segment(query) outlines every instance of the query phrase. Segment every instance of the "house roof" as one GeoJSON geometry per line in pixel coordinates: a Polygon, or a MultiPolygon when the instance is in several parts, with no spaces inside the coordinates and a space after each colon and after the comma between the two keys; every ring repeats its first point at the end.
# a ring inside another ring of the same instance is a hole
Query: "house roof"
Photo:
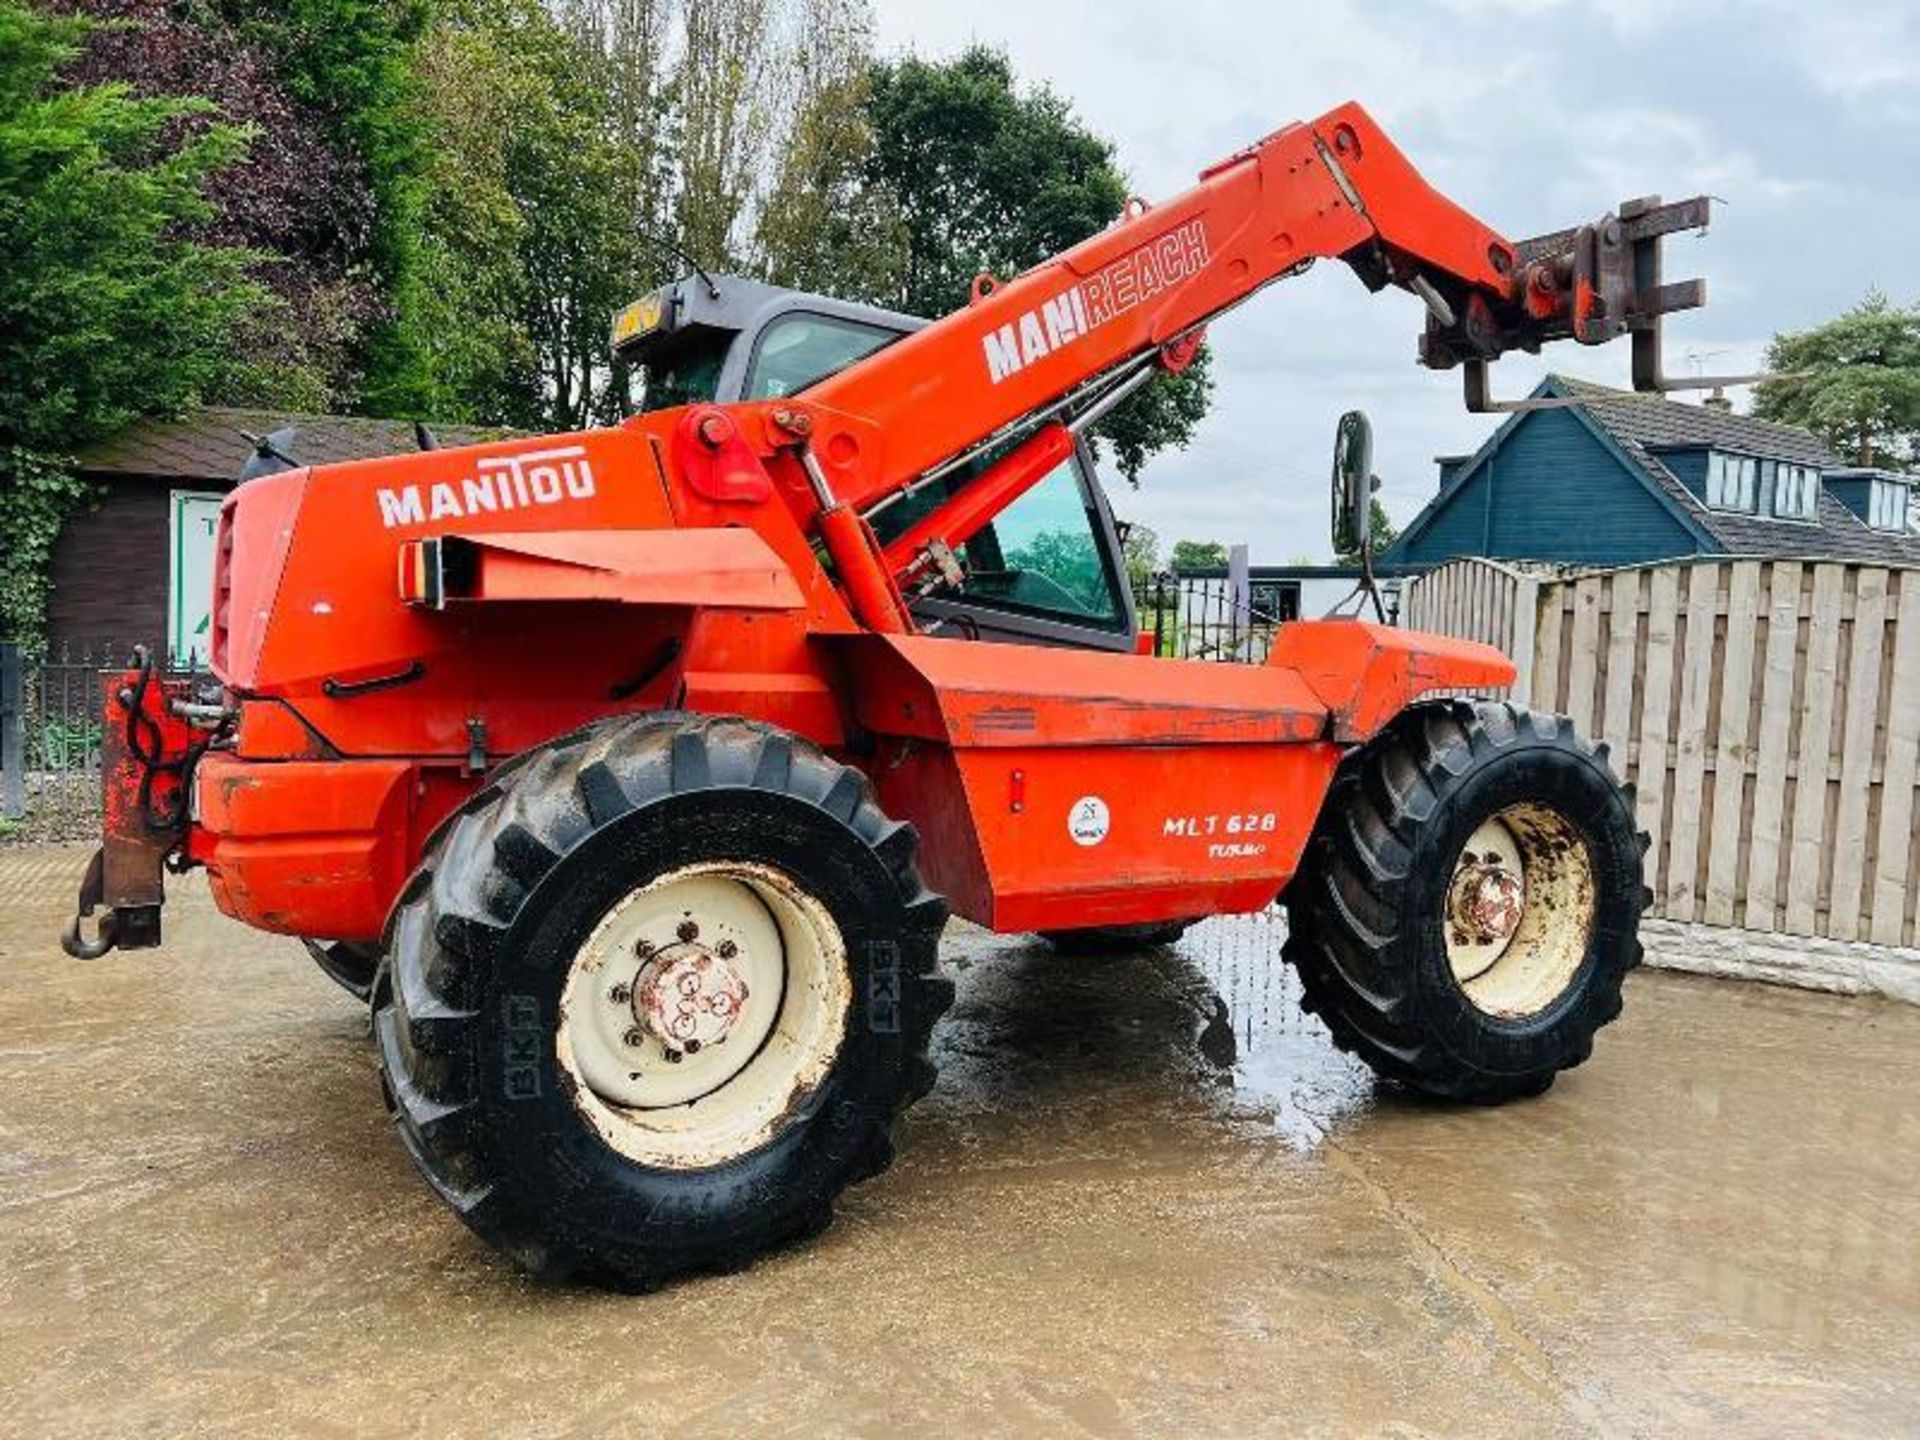
{"type": "MultiPolygon", "coordinates": [[[[1694,535],[1704,553],[1920,565],[1920,533],[1897,534],[1873,529],[1821,484],[1817,524],[1712,510],[1661,461],[1663,452],[1709,448],[1815,466],[1828,473],[1845,465],[1807,430],[1625,390],[1551,374],[1533,391],[1533,397],[1591,401],[1569,408],[1673,517],[1694,535]]],[[[1422,532],[1465,486],[1511,428],[1528,418],[1524,413],[1510,417],[1445,483],[1440,493],[1403,532],[1402,543],[1422,532]]]]}
{"type": "Polygon", "coordinates": [[[1554,374],[1535,392],[1601,401],[1578,409],[1617,443],[1671,501],[1717,541],[1727,554],[1914,564],[1920,563],[1920,534],[1898,534],[1872,529],[1822,485],[1817,524],[1709,509],[1659,459],[1660,450],[1710,448],[1809,465],[1827,471],[1845,468],[1845,463],[1807,430],[1700,406],[1651,397],[1554,374]]]}
{"type": "MultiPolygon", "coordinates": [[[[261,436],[292,425],[297,431],[292,455],[303,464],[328,464],[414,451],[417,447],[412,421],[217,407],[205,407],[172,421],[143,420],[80,452],[78,462],[84,472],[225,483],[235,480],[252,449],[243,432],[261,436]]],[[[429,426],[441,446],[455,447],[505,438],[514,432],[497,427],[429,426]]]]}

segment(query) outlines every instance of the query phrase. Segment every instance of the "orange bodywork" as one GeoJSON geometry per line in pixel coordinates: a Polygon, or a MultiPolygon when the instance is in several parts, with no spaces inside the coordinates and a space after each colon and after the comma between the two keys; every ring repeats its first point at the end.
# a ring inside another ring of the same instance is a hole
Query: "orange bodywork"
{"type": "Polygon", "coordinates": [[[1361,109],[1350,106],[1276,133],[1204,174],[1196,187],[1003,284],[980,284],[971,305],[788,399],[660,411],[608,429],[284,472],[247,482],[226,501],[218,543],[212,663],[235,714],[192,773],[192,817],[177,850],[208,869],[221,908],[259,928],[335,940],[375,940],[435,827],[509,757],[604,716],[671,710],[747,716],[808,738],[868,773],[886,811],[919,827],[923,871],[959,913],[1000,930],[1063,928],[1251,910],[1272,902],[1294,871],[1340,759],[1423,693],[1505,685],[1514,667],[1488,647],[1345,620],[1283,626],[1266,665],[1246,666],[1008,645],[917,633],[898,585],[927,573],[925,547],[956,544],[1041,477],[1072,445],[1050,408],[1076,387],[1135,365],[1184,362],[1204,321],[1315,257],[1347,258],[1370,284],[1420,283],[1489,310],[1514,344],[1526,342],[1513,247],[1430,189],[1361,109]],[[986,473],[883,552],[865,515],[933,472],[1030,426],[986,473]]]}
{"type": "MultiPolygon", "coordinates": [[[[1506,684],[1513,666],[1491,648],[1348,620],[1288,625],[1263,666],[1057,650],[843,628],[809,632],[793,592],[753,574],[737,610],[660,605],[613,580],[619,566],[603,562],[583,599],[571,567],[503,568],[433,614],[480,657],[497,656],[508,674],[525,676],[526,611],[557,614],[562,625],[585,636],[644,635],[672,656],[622,708],[606,701],[622,670],[604,663],[546,694],[542,720],[519,689],[434,703],[433,668],[393,690],[330,697],[307,676],[285,687],[287,704],[268,703],[268,684],[243,710],[235,751],[201,761],[195,856],[209,867],[221,908],[262,929],[346,939],[373,939],[435,825],[479,783],[486,766],[464,752],[481,720],[487,764],[500,729],[521,749],[518,724],[558,733],[613,709],[679,708],[751,716],[809,736],[867,770],[887,811],[921,830],[923,872],[959,913],[1000,931],[1064,928],[1259,909],[1274,899],[1294,871],[1331,777],[1345,751],[1424,692],[1506,684]],[[378,729],[408,691],[427,692],[398,710],[419,733],[444,737],[436,754],[374,755],[359,741],[359,716],[378,729]]],[[[396,587],[383,618],[410,625],[415,617],[396,587]]],[[[513,531],[500,555],[523,556],[527,542],[513,531]]],[[[569,650],[575,662],[606,651],[602,643],[569,650]]],[[[361,684],[385,678],[357,666],[361,684]]],[[[408,564],[405,541],[388,548],[408,564]]]]}

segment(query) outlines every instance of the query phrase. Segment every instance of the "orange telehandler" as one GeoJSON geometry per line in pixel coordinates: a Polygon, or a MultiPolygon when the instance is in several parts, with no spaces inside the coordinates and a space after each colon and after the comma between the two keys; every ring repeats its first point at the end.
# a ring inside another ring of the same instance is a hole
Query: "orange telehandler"
{"type": "MultiPolygon", "coordinates": [[[[217,537],[209,691],[138,663],[107,681],[106,830],[65,944],[78,957],[158,944],[164,869],[204,868],[223,911],[260,929],[303,937],[328,972],[367,997],[394,1130],[430,1184],[467,1224],[531,1271],[643,1287],[688,1270],[727,1268],[826,1224],[837,1192],[889,1163],[894,1117],[933,1083],[928,1034],[952,996],[935,951],[950,910],[996,930],[1150,940],[1200,916],[1288,905],[1287,958],[1337,1041],[1395,1083],[1469,1103],[1540,1093],[1617,1013],[1646,895],[1631,795],[1567,720],[1438,694],[1505,686],[1515,668],[1492,648],[1345,618],[1281,626],[1263,665],[1218,664],[1137,654],[1105,509],[1085,474],[1084,429],[1150,376],[1189,364],[1209,320],[1321,257],[1424,302],[1423,363],[1465,367],[1470,405],[1488,408],[1487,365],[1506,350],[1632,334],[1638,383],[1657,389],[1659,316],[1702,301],[1701,284],[1662,282],[1660,236],[1705,223],[1706,201],[1637,202],[1591,225],[1515,245],[1435,193],[1360,107],[1284,128],[1204,172],[1196,186],[1007,281],[980,276],[967,306],[932,324],[816,305],[809,326],[749,325],[703,273],[624,312],[614,336],[647,364],[651,407],[614,428],[309,469],[274,451],[224,504],[217,537]]],[[[1362,443],[1338,467],[1350,514],[1371,484],[1362,443]]]]}

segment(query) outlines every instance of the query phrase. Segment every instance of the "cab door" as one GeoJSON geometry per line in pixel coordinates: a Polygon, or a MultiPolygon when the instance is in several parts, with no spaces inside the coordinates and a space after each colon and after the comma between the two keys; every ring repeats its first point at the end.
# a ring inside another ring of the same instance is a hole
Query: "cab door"
{"type": "MultiPolygon", "coordinates": [[[[928,593],[914,601],[913,610],[929,633],[1110,651],[1132,651],[1137,627],[1130,587],[1126,583],[1117,531],[1085,446],[964,544],[958,555],[967,573],[961,585],[928,593]]],[[[883,541],[905,529],[916,516],[885,511],[873,522],[883,541]]],[[[972,474],[962,471],[951,488],[929,486],[922,509],[963,487],[972,474]]]]}

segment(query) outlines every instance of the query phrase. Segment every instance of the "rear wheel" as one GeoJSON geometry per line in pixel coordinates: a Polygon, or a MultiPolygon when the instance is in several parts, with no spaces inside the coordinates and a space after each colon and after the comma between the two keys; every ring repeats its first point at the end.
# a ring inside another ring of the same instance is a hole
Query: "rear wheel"
{"type": "Polygon", "coordinates": [[[933,967],[945,906],[919,883],[913,831],[881,814],[863,778],[792,736],[743,721],[663,717],[599,727],[544,748],[447,827],[395,913],[388,966],[374,993],[375,1033],[396,1130],[425,1176],[468,1225],[532,1272],[644,1289],[687,1270],[728,1269],[827,1223],[836,1193],[890,1163],[892,1120],[932,1083],[927,1034],[952,995],[933,967]]]}
{"type": "Polygon", "coordinates": [[[1337,1044],[1365,1060],[1382,1076],[1438,1097],[1485,1103],[1542,1092],[1561,1071],[1587,1059],[1595,1033],[1619,1014],[1623,976],[1641,959],[1636,929],[1649,896],[1641,876],[1646,839],[1635,831],[1632,792],[1614,777],[1603,750],[1584,744],[1564,717],[1537,716],[1511,705],[1453,703],[1415,707],[1342,765],[1303,863],[1285,896],[1290,927],[1284,954],[1302,976],[1305,1006],[1325,1020],[1337,1044]]]}

